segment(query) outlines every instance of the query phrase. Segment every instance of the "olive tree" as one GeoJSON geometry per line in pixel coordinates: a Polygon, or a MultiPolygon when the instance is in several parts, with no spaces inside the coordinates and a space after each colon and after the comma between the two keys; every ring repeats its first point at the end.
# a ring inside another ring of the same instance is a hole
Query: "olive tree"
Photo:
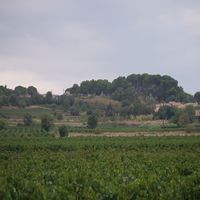
{"type": "Polygon", "coordinates": [[[98,119],[96,114],[94,113],[92,113],[88,115],[88,119],[87,124],[88,128],[93,129],[97,127],[98,119]]]}
{"type": "Polygon", "coordinates": [[[61,125],[63,126],[59,127],[59,133],[60,137],[68,137],[68,129],[65,125],[61,125]]]}
{"type": "Polygon", "coordinates": [[[42,129],[46,130],[44,131],[49,131],[50,129],[53,124],[53,120],[51,116],[46,114],[47,115],[43,115],[41,118],[41,125],[42,129]]]}
{"type": "Polygon", "coordinates": [[[33,123],[32,119],[32,115],[28,113],[27,112],[24,116],[24,125],[29,126],[31,126],[33,123]]]}

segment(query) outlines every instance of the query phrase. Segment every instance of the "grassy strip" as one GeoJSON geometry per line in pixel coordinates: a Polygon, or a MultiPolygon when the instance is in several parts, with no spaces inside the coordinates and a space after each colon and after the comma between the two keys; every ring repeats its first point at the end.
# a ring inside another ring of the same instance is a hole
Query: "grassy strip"
{"type": "Polygon", "coordinates": [[[171,127],[165,126],[167,127],[157,126],[140,126],[136,127],[130,126],[100,126],[95,129],[90,129],[86,127],[68,127],[69,132],[73,132],[88,133],[96,133],[96,134],[104,132],[127,132],[125,133],[134,132],[169,132],[184,131],[189,132],[187,133],[194,132],[200,132],[200,127],[191,126],[187,127],[171,127]]]}

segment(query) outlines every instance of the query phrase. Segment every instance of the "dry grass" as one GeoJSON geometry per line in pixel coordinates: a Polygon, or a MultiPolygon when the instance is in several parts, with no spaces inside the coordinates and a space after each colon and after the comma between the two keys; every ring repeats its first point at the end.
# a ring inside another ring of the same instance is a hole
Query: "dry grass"
{"type": "Polygon", "coordinates": [[[95,105],[104,105],[106,106],[110,104],[113,106],[120,107],[121,105],[121,103],[117,101],[107,98],[107,97],[96,96],[94,97],[84,97],[78,98],[78,100],[84,102],[95,105]]]}

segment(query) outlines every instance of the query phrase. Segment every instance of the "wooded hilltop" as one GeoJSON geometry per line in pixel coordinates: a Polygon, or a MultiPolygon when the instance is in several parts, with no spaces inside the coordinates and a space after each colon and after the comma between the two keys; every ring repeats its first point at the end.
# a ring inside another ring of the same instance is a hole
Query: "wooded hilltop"
{"type": "Polygon", "coordinates": [[[115,79],[111,82],[107,80],[89,80],[83,81],[80,85],[74,84],[71,88],[67,88],[64,94],[60,95],[53,95],[50,91],[43,95],[39,94],[38,90],[33,86],[29,86],[28,88],[21,86],[17,86],[14,90],[10,89],[5,86],[0,86],[0,106],[11,106],[26,107],[26,106],[43,104],[52,105],[59,105],[63,106],[63,109],[71,115],[80,115],[80,113],[87,112],[92,110],[98,113],[98,115],[111,116],[119,115],[122,116],[138,115],[142,114],[146,115],[155,113],[155,105],[159,103],[166,103],[172,101],[184,103],[193,102],[200,102],[200,93],[198,92],[193,96],[184,92],[183,88],[178,85],[178,81],[167,75],[161,76],[162,75],[138,74],[132,74],[126,77],[121,76],[115,79]]]}

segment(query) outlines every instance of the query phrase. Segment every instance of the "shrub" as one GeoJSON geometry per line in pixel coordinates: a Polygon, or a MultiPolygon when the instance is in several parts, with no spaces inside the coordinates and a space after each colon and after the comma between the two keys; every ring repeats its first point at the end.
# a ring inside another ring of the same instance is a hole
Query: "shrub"
{"type": "Polygon", "coordinates": [[[60,137],[68,137],[68,128],[64,125],[60,127],[59,128],[59,133],[60,137]]]}
{"type": "Polygon", "coordinates": [[[24,125],[29,126],[31,126],[33,123],[32,119],[32,115],[28,113],[24,115],[24,125]]]}
{"type": "Polygon", "coordinates": [[[63,116],[60,112],[57,116],[57,120],[63,120],[63,116]]]}
{"type": "Polygon", "coordinates": [[[171,119],[177,115],[178,111],[178,109],[174,107],[170,106],[162,106],[157,113],[154,113],[154,118],[157,119],[161,119],[165,120],[163,119],[167,120],[171,119]]]}
{"type": "Polygon", "coordinates": [[[70,110],[70,114],[73,116],[80,116],[80,112],[79,108],[74,106],[75,107],[71,107],[70,110]]]}
{"type": "Polygon", "coordinates": [[[42,129],[47,130],[45,131],[49,131],[51,126],[53,125],[53,120],[51,116],[49,115],[43,115],[41,118],[41,125],[42,129]]]}
{"type": "Polygon", "coordinates": [[[6,126],[6,122],[1,120],[0,121],[0,130],[4,129],[6,126]]]}
{"type": "Polygon", "coordinates": [[[187,112],[183,112],[179,115],[178,120],[178,126],[182,127],[185,126],[190,123],[190,121],[189,116],[187,112]]]}
{"type": "Polygon", "coordinates": [[[191,124],[189,125],[187,125],[185,129],[186,133],[191,133],[195,130],[191,124]]]}
{"type": "Polygon", "coordinates": [[[93,114],[88,115],[88,119],[87,124],[88,128],[93,129],[97,127],[98,120],[96,114],[93,113],[93,114]]]}

